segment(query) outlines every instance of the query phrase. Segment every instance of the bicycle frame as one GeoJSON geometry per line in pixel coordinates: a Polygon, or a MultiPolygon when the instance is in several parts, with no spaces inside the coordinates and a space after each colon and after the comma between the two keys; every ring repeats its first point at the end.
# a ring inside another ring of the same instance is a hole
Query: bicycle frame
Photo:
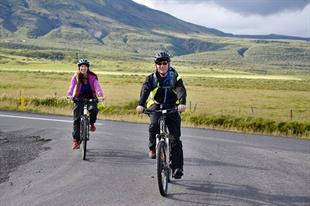
{"type": "Polygon", "coordinates": [[[167,163],[171,164],[170,163],[171,148],[169,138],[169,133],[167,129],[166,120],[167,110],[162,110],[161,112],[161,116],[159,120],[160,129],[160,133],[156,135],[156,148],[157,148],[159,141],[164,141],[167,149],[167,155],[166,153],[167,163]]]}
{"type": "Polygon", "coordinates": [[[88,141],[89,139],[89,124],[90,120],[88,108],[87,109],[88,105],[89,104],[84,104],[83,112],[83,116],[82,114],[80,119],[82,120],[79,122],[84,123],[82,122],[86,121],[86,126],[87,130],[86,133],[83,133],[86,131],[81,131],[85,128],[82,127],[84,126],[83,124],[81,128],[80,126],[80,128],[81,140],[82,142],[85,137],[88,141]]]}
{"type": "Polygon", "coordinates": [[[86,131],[81,131],[85,128],[81,127],[80,128],[81,140],[83,141],[84,138],[86,138],[86,140],[89,140],[89,124],[90,120],[88,107],[88,103],[85,103],[83,109],[83,115],[81,115],[81,124],[84,121],[86,121],[86,126],[87,130],[85,134],[84,132],[86,131]]]}

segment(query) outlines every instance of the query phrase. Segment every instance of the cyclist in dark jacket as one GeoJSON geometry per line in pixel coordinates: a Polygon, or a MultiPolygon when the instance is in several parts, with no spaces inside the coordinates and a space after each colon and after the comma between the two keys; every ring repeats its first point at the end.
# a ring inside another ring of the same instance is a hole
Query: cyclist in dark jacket
{"type": "MultiPolygon", "coordinates": [[[[163,105],[164,109],[174,108],[177,107],[179,112],[184,112],[186,108],[186,90],[180,76],[175,69],[170,66],[170,57],[168,53],[164,52],[160,52],[155,57],[155,65],[156,71],[148,76],[143,84],[140,95],[139,104],[136,109],[139,112],[144,112],[145,106],[149,109],[154,110],[160,109],[159,104],[163,105]]],[[[181,133],[181,119],[179,113],[172,113],[167,116],[166,121],[169,131],[173,138],[171,141],[172,149],[172,161],[173,177],[177,179],[181,178],[183,174],[183,154],[182,143],[180,139],[181,133]]],[[[156,136],[159,132],[159,126],[158,122],[160,115],[157,113],[150,114],[149,137],[149,157],[154,159],[156,155],[155,146],[156,148],[156,136]]]]}

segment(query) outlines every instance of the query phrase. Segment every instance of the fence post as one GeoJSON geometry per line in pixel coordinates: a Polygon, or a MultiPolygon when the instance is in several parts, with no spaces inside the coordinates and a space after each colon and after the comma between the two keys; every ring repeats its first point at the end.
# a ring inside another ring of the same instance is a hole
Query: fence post
{"type": "Polygon", "coordinates": [[[294,119],[293,118],[293,110],[291,108],[290,113],[290,120],[294,119]]]}
{"type": "Polygon", "coordinates": [[[196,110],[197,104],[196,103],[193,110],[193,114],[196,110]]]}
{"type": "Polygon", "coordinates": [[[254,107],[252,105],[251,108],[252,114],[254,114],[254,107]]]}
{"type": "Polygon", "coordinates": [[[191,100],[189,106],[189,111],[192,112],[191,104],[191,100]]]}

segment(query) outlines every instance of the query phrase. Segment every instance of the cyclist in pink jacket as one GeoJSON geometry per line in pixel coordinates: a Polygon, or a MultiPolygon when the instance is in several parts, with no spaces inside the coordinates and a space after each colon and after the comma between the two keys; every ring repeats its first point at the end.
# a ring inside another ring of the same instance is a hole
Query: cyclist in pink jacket
{"type": "MultiPolygon", "coordinates": [[[[81,98],[91,99],[98,98],[100,102],[104,100],[104,93],[98,81],[97,75],[89,69],[90,65],[89,61],[86,59],[81,59],[78,63],[78,72],[73,75],[69,89],[67,95],[69,99],[73,100],[74,97],[81,98]]],[[[83,104],[78,102],[74,103],[73,116],[73,130],[72,134],[73,136],[73,140],[72,149],[78,149],[80,144],[80,117],[83,113],[83,104]]],[[[92,102],[90,106],[90,131],[95,132],[96,128],[94,124],[96,122],[98,111],[98,107],[96,102],[92,102]]]]}

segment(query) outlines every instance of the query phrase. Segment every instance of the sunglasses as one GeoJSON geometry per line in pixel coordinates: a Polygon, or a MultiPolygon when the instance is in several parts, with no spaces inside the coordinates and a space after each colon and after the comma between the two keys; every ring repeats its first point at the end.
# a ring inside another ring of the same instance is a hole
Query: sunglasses
{"type": "Polygon", "coordinates": [[[160,62],[155,64],[159,65],[167,65],[169,63],[165,62],[160,62]]]}

